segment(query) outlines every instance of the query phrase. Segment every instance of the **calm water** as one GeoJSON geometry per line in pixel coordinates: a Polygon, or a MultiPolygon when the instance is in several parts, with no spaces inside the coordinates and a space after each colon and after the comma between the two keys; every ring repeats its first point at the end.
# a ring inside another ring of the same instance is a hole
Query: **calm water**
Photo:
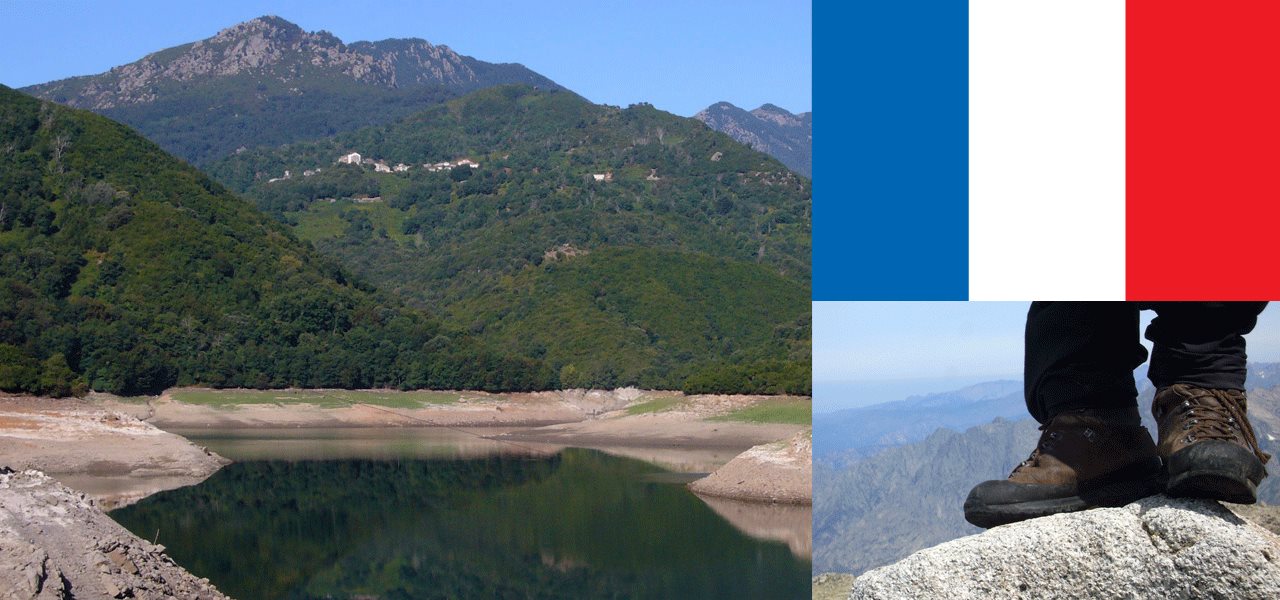
{"type": "Polygon", "coordinates": [[[175,560],[235,598],[685,598],[809,598],[810,563],[782,543],[749,538],[684,488],[681,478],[645,462],[574,448],[555,453],[481,453],[461,436],[458,448],[437,440],[425,447],[406,440],[339,459],[335,450],[319,452],[324,458],[298,459],[302,447],[285,441],[282,446],[289,460],[264,459],[269,452],[261,444],[226,438],[197,440],[238,460],[200,485],[158,494],[110,515],[142,538],[158,538],[175,560]]]}

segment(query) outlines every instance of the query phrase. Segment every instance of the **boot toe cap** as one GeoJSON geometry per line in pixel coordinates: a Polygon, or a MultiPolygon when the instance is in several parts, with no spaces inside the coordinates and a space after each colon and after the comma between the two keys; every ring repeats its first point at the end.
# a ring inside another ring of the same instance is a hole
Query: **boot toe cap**
{"type": "Polygon", "coordinates": [[[1262,463],[1252,451],[1240,445],[1229,441],[1213,439],[1201,441],[1181,449],[1169,456],[1166,462],[1168,475],[1172,481],[1188,477],[1215,477],[1227,481],[1235,481],[1243,485],[1248,482],[1255,486],[1266,476],[1266,471],[1262,463]]]}

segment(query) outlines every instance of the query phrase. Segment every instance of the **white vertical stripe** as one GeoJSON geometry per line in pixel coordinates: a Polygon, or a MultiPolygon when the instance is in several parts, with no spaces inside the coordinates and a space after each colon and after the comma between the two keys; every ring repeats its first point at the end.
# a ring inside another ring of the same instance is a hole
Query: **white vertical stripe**
{"type": "Polygon", "coordinates": [[[971,300],[1123,300],[1125,292],[1125,2],[1121,0],[969,0],[969,60],[969,276],[971,300]]]}

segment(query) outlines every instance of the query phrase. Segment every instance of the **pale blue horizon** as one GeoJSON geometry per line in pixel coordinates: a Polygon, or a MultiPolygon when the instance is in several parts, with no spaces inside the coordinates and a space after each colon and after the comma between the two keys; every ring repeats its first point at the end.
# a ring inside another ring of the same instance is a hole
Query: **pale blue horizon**
{"type": "MultiPolygon", "coordinates": [[[[813,354],[814,410],[818,413],[903,399],[908,396],[950,391],[975,383],[998,379],[1021,379],[1025,317],[1030,302],[813,302],[813,354]]],[[[1250,360],[1258,362],[1280,362],[1280,306],[1272,306],[1263,312],[1254,331],[1246,337],[1250,360]]],[[[1143,310],[1141,327],[1145,328],[1155,313],[1143,310]]],[[[1143,339],[1142,343],[1150,350],[1150,343],[1143,339]]]]}

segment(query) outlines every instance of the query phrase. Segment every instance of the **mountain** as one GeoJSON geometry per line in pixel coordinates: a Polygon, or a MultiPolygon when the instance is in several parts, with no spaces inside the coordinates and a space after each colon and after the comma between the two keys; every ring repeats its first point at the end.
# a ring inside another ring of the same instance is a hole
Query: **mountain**
{"type": "Polygon", "coordinates": [[[224,29],[211,38],[162,50],[102,74],[70,78],[23,88],[28,93],[47,100],[94,111],[131,126],[166,150],[199,166],[241,148],[281,144],[393,121],[424,107],[467,92],[499,84],[524,83],[547,89],[558,88],[554,82],[520,65],[487,63],[420,39],[400,39],[346,44],[327,32],[307,32],[280,17],[265,16],[224,29]]]}
{"type": "Polygon", "coordinates": [[[765,104],[752,111],[747,111],[727,102],[719,102],[697,113],[694,117],[717,131],[723,132],[738,141],[774,157],[794,171],[808,177],[812,177],[812,112],[794,114],[772,104],[765,104]]]}
{"type": "Polygon", "coordinates": [[[484,352],[467,333],[446,328],[435,318],[383,298],[292,236],[288,230],[204,175],[118,123],[86,111],[70,109],[0,86],[0,247],[0,390],[63,395],[88,388],[122,394],[154,393],[174,384],[267,387],[418,387],[516,389],[554,386],[555,376],[539,361],[484,352]]]}
{"type": "MultiPolygon", "coordinates": [[[[970,488],[980,481],[1006,477],[1015,465],[1029,455],[1039,436],[1035,421],[1028,418],[1012,421],[1001,419],[960,432],[942,428],[920,442],[891,448],[865,459],[848,461],[839,456],[815,457],[814,496],[814,572],[833,571],[857,573],[896,561],[917,550],[981,531],[963,520],[962,504],[970,488]]],[[[1280,456],[1280,385],[1276,385],[1280,363],[1251,363],[1249,367],[1249,415],[1263,450],[1280,456]]],[[[1267,466],[1272,474],[1259,485],[1259,499],[1263,504],[1280,505],[1280,480],[1274,460],[1267,466]]],[[[1140,386],[1140,411],[1147,416],[1154,391],[1148,384],[1140,386]]],[[[1154,436],[1154,424],[1147,425],[1154,436]]]]}
{"type": "Polygon", "coordinates": [[[855,574],[899,560],[912,552],[982,530],[965,522],[961,506],[970,489],[980,481],[1007,476],[1014,466],[1027,457],[1040,435],[1035,422],[1029,419],[1014,421],[998,420],[960,432],[940,428],[922,442],[891,448],[869,458],[842,466],[815,456],[814,491],[814,572],[837,571],[855,574]]]}
{"type": "Polygon", "coordinates": [[[296,235],[376,285],[435,312],[496,348],[525,350],[582,385],[697,388],[735,382],[719,391],[800,393],[809,391],[811,184],[772,159],[700,124],[642,104],[624,108],[596,105],[568,91],[504,85],[477,91],[387,126],[368,128],[322,140],[248,151],[211,163],[209,172],[291,226],[296,235]]]}
{"type": "Polygon", "coordinates": [[[853,457],[864,456],[885,448],[920,441],[939,428],[960,430],[989,421],[997,417],[1009,419],[1027,418],[1021,381],[994,381],[969,386],[955,391],[910,397],[904,400],[884,403],[816,415],[814,420],[816,456],[828,456],[839,453],[853,457]]]}

